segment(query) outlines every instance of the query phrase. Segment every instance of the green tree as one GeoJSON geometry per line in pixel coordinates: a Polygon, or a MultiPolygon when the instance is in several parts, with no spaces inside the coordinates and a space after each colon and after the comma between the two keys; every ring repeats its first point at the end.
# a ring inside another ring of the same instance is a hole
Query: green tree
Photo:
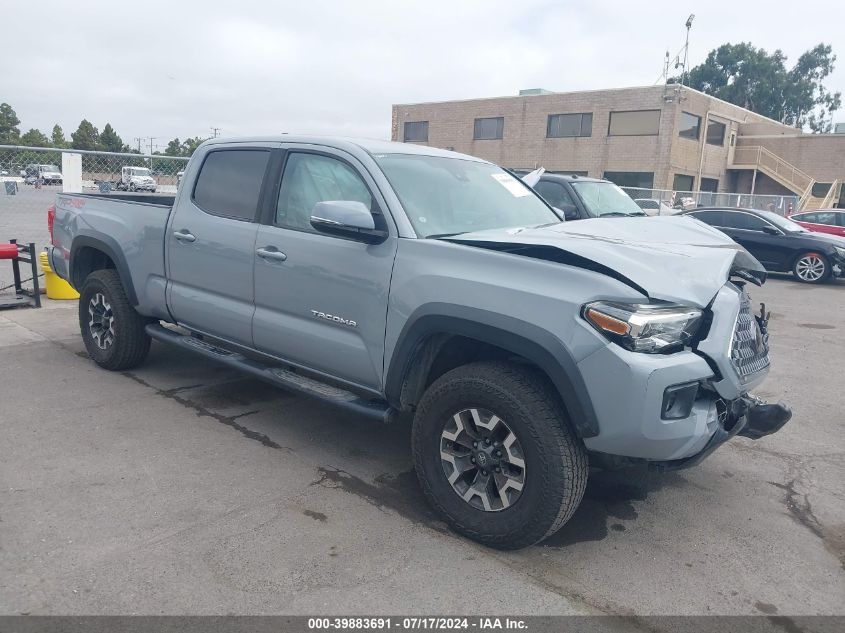
{"type": "Polygon", "coordinates": [[[20,122],[13,108],[7,103],[0,103],[0,144],[15,144],[19,143],[20,133],[18,126],[20,122]]]}
{"type": "Polygon", "coordinates": [[[111,125],[107,123],[99,137],[99,144],[102,150],[113,152],[125,152],[128,148],[119,135],[115,131],[111,125]]]}
{"type": "Polygon", "coordinates": [[[100,149],[99,133],[97,129],[92,123],[85,119],[80,122],[78,129],[71,135],[72,139],[71,145],[73,149],[88,150],[95,150],[100,149]]]}
{"type": "Polygon", "coordinates": [[[63,130],[59,124],[55,124],[52,130],[52,146],[59,148],[66,148],[68,145],[67,141],[64,135],[63,130]]]}
{"type": "Polygon", "coordinates": [[[183,151],[182,155],[186,157],[190,157],[202,143],[209,139],[200,137],[195,137],[191,138],[188,138],[182,143],[183,151]]]}
{"type": "Polygon", "coordinates": [[[832,126],[832,115],[841,105],[841,93],[829,91],[822,83],[833,70],[836,58],[830,45],[820,44],[800,56],[796,64],[789,70],[786,66],[787,58],[780,49],[770,53],[749,43],[723,44],[708,54],[704,63],[692,68],[689,74],[689,85],[693,88],[792,126],[809,129],[814,132],[828,132],[832,126]]]}
{"type": "Polygon", "coordinates": [[[50,139],[38,129],[32,128],[20,137],[20,145],[32,147],[48,147],[50,144],[50,139]]]}
{"type": "Polygon", "coordinates": [[[165,150],[164,154],[170,156],[182,156],[182,150],[183,152],[182,144],[178,137],[168,142],[168,144],[165,150]]]}

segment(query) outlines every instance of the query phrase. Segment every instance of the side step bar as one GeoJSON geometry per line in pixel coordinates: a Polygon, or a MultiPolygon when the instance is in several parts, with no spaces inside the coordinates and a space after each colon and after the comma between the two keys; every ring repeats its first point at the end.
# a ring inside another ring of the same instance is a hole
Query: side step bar
{"type": "Polygon", "coordinates": [[[148,324],[144,330],[152,338],[163,343],[180,347],[282,388],[309,396],[325,402],[386,423],[392,418],[393,411],[385,401],[370,400],[344,389],[326,384],[281,366],[274,366],[251,359],[241,354],[227,350],[191,336],[177,333],[158,324],[148,324]]]}

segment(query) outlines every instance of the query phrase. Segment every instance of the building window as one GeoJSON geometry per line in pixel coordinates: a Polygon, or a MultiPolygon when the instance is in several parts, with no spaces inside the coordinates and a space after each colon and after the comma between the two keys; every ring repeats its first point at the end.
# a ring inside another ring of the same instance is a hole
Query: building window
{"type": "Polygon", "coordinates": [[[688,192],[693,191],[694,183],[694,177],[692,176],[681,174],[675,174],[673,182],[673,190],[677,191],[688,192]]]}
{"type": "Polygon", "coordinates": [[[474,124],[474,140],[494,140],[503,138],[503,133],[504,117],[494,117],[492,118],[476,118],[474,124]]]}
{"type": "Polygon", "coordinates": [[[592,113],[578,113],[576,114],[557,114],[548,116],[547,129],[547,138],[580,137],[590,137],[592,130],[592,113]]]}
{"type": "Polygon", "coordinates": [[[706,137],[706,143],[711,145],[722,146],[724,145],[724,141],[726,130],[726,124],[715,121],[709,121],[708,123],[706,137]]]}
{"type": "Polygon", "coordinates": [[[652,189],[654,182],[654,172],[605,172],[603,177],[621,187],[627,187],[643,189],[652,189]]]}
{"type": "Polygon", "coordinates": [[[705,192],[709,192],[714,193],[718,191],[718,179],[706,178],[701,178],[700,185],[700,191],[705,192]]]}
{"type": "Polygon", "coordinates": [[[630,136],[657,135],[659,132],[660,114],[660,110],[643,110],[641,111],[629,111],[611,112],[609,121],[608,136],[630,136]]]}
{"type": "Polygon", "coordinates": [[[681,113],[679,132],[679,137],[686,138],[693,140],[698,140],[700,135],[701,117],[685,112],[681,113]]]}
{"type": "Polygon", "coordinates": [[[403,140],[406,142],[428,142],[428,133],[429,121],[418,121],[416,122],[404,122],[404,133],[403,140]]]}

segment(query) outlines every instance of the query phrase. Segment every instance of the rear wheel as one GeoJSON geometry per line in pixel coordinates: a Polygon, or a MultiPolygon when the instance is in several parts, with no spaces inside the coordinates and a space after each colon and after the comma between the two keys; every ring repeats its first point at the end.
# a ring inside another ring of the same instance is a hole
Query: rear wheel
{"type": "Polygon", "coordinates": [[[82,337],[89,356],[101,367],[111,370],[125,370],[136,366],[143,362],[149,350],[150,340],[144,329],[147,321],[137,313],[128,300],[118,274],[113,268],[93,272],[86,278],[80,294],[79,307],[79,320],[82,337]]]}
{"type": "Polygon", "coordinates": [[[831,269],[826,257],[820,253],[812,252],[808,252],[799,256],[796,260],[793,267],[793,271],[797,279],[806,283],[821,283],[827,280],[831,273],[831,269]]]}
{"type": "Polygon", "coordinates": [[[539,373],[522,366],[504,362],[480,362],[457,368],[437,379],[427,390],[418,406],[413,424],[412,443],[416,470],[426,497],[456,531],[483,544],[502,549],[515,549],[531,545],[554,533],[571,517],[581,500],[586,485],[588,468],[585,449],[572,430],[557,395],[539,373]]]}

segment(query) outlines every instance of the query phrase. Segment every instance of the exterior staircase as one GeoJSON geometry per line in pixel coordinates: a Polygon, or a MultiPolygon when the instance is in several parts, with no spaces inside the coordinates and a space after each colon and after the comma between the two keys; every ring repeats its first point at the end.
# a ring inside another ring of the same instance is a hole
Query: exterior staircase
{"type": "Polygon", "coordinates": [[[743,146],[735,148],[732,162],[727,168],[742,170],[757,170],[792,191],[800,197],[797,209],[801,211],[832,207],[839,198],[842,184],[839,180],[832,183],[825,197],[813,196],[814,186],[818,184],[815,179],[779,156],[762,146],[743,146]]]}

